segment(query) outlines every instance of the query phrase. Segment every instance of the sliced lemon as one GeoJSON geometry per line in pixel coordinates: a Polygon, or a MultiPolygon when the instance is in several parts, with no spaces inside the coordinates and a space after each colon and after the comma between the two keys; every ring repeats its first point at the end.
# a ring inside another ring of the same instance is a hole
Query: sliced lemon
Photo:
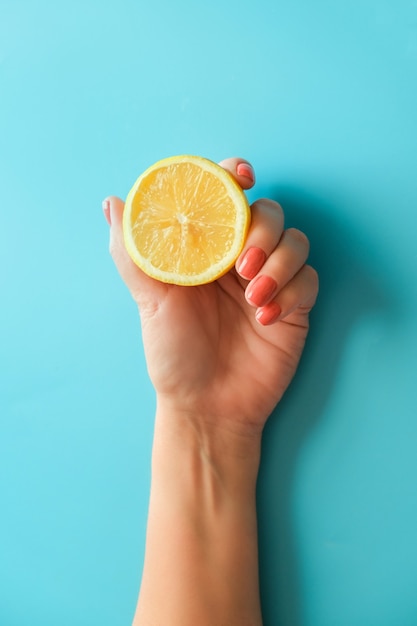
{"type": "Polygon", "coordinates": [[[145,171],[136,181],[127,197],[123,217],[123,227],[125,246],[133,261],[148,275],[160,281],[180,285],[198,285],[214,281],[232,268],[243,247],[250,222],[250,210],[245,194],[230,174],[217,164],[202,157],[185,155],[167,158],[157,162],[145,171]]]}

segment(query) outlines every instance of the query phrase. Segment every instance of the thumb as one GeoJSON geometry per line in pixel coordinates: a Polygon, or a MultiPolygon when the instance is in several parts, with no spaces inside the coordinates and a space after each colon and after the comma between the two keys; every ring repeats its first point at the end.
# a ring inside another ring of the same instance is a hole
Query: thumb
{"type": "Polygon", "coordinates": [[[152,305],[158,299],[159,291],[163,291],[167,286],[147,276],[131,259],[125,247],[123,233],[123,217],[124,203],[120,198],[113,196],[109,196],[103,200],[102,206],[105,217],[110,226],[110,237],[109,250],[118,271],[122,279],[130,291],[133,298],[141,308],[146,305],[152,305]]]}
{"type": "Polygon", "coordinates": [[[241,158],[236,157],[224,159],[218,164],[229,172],[239,185],[246,190],[252,188],[255,183],[255,174],[252,165],[247,161],[241,158]]]}

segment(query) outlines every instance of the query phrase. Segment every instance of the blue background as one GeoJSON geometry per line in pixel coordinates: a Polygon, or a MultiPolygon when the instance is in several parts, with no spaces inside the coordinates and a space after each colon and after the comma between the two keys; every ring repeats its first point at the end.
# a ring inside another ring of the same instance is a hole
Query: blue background
{"type": "Polygon", "coordinates": [[[109,193],[125,196],[139,173],[157,159],[174,154],[195,153],[217,160],[238,154],[252,160],[259,180],[249,199],[266,194],[282,202],[289,223],[306,231],[312,242],[311,258],[321,275],[321,295],[312,319],[312,331],[298,376],[266,428],[259,486],[259,516],[262,599],[266,626],[409,626],[417,624],[417,247],[417,3],[413,0],[286,0],[178,2],[0,0],[0,281],[0,626],[121,626],[131,623],[142,565],[147,505],[154,397],[146,372],[136,310],[108,255],[108,229],[101,212],[101,199],[109,193]]]}

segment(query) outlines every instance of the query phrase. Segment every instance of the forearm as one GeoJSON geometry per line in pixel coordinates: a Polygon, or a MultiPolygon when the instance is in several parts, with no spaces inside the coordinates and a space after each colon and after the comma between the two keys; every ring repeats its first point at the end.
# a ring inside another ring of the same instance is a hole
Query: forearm
{"type": "Polygon", "coordinates": [[[152,479],[144,570],[137,612],[134,626],[196,626],[258,626],[262,623],[259,598],[257,532],[255,494],[260,451],[260,436],[239,435],[214,428],[196,426],[204,422],[194,420],[191,416],[167,414],[166,409],[159,408],[156,420],[153,456],[152,479]]]}

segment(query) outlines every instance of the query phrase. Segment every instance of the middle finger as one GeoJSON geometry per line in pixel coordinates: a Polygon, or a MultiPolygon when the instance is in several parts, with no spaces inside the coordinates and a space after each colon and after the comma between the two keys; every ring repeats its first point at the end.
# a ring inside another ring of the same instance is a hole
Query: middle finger
{"type": "Polygon", "coordinates": [[[247,287],[245,293],[246,299],[252,306],[261,307],[265,305],[274,298],[279,291],[287,284],[304,265],[308,257],[309,251],[309,242],[305,234],[295,228],[291,228],[284,231],[278,245],[260,269],[258,273],[250,282],[247,287]]]}

